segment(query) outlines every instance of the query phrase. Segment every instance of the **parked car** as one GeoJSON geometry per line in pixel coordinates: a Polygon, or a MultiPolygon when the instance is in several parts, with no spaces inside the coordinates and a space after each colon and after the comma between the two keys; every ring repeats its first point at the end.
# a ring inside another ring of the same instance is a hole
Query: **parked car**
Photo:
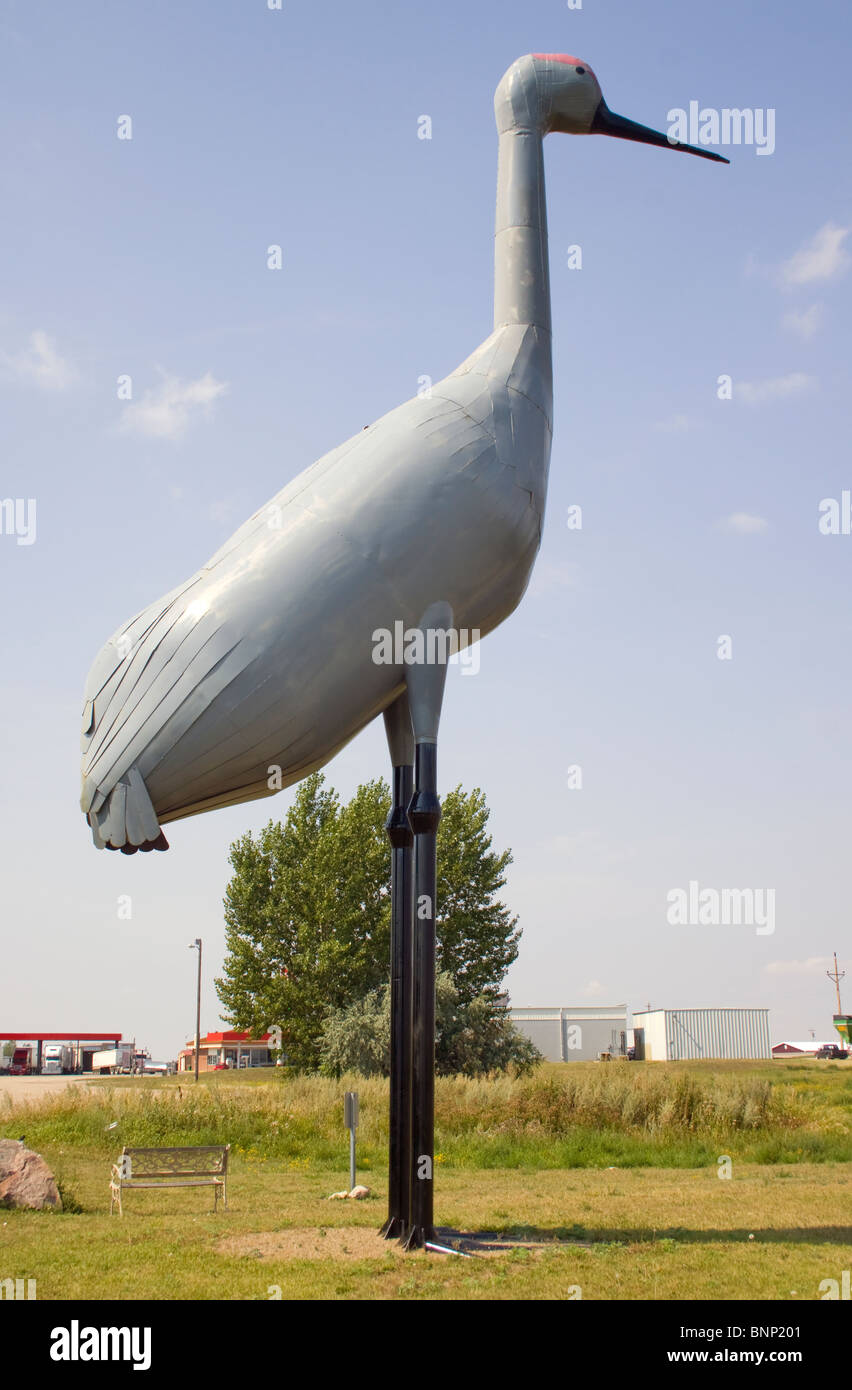
{"type": "Polygon", "coordinates": [[[831,1059],[840,1060],[845,1059],[849,1056],[848,1052],[839,1046],[834,1044],[826,1044],[819,1049],[815,1054],[816,1058],[823,1059],[831,1059]]]}

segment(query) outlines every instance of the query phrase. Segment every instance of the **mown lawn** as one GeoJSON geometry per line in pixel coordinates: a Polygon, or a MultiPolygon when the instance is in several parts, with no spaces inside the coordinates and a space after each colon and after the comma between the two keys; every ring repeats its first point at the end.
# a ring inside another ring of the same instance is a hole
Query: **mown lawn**
{"type": "Polygon", "coordinates": [[[361,1202],[328,1202],[328,1192],[346,1184],[345,1170],[320,1175],[287,1172],[272,1163],[235,1161],[228,1211],[213,1216],[207,1191],[127,1192],[124,1217],[108,1217],[107,1170],[100,1160],[66,1153],[56,1156],[84,1211],[59,1215],[5,1211],[0,1222],[0,1277],[36,1278],[38,1298],[267,1299],[280,1290],[282,1298],[385,1298],[564,1299],[581,1292],[583,1299],[818,1299],[821,1280],[839,1277],[852,1263],[852,1175],[840,1165],[744,1166],[725,1182],[712,1170],[529,1171],[525,1170],[445,1171],[437,1181],[437,1221],[458,1231],[500,1231],[536,1245],[477,1259],[377,1250],[375,1257],[343,1256],[337,1246],[331,1258],[299,1259],[274,1254],[274,1242],[294,1229],[374,1231],[384,1218],[382,1183],[376,1198],[361,1202]],[[235,1252],[235,1237],[257,1236],[235,1252]]]}
{"type": "Polygon", "coordinates": [[[716,1067],[552,1066],[525,1080],[439,1082],[435,1220],[454,1231],[502,1233],[517,1247],[469,1260],[432,1254],[406,1256],[370,1238],[385,1216],[386,1088],[379,1082],[218,1075],[196,1088],[187,1081],[102,1083],[0,1111],[0,1136],[20,1136],[43,1154],[61,1182],[68,1209],[61,1214],[0,1211],[0,1278],[36,1278],[39,1299],[155,1298],[178,1299],[357,1298],[566,1299],[734,1299],[811,1300],[821,1298],[820,1283],[852,1267],[851,1072],[837,1064],[777,1064],[716,1067]],[[123,1144],[217,1142],[233,1143],[230,1210],[214,1215],[208,1190],[126,1193],[124,1218],[108,1217],[108,1168],[123,1144]],[[329,1193],[348,1184],[341,1092],[354,1086],[362,1092],[359,1175],[375,1192],[366,1202],[328,1202],[329,1193]],[[718,1178],[721,1157],[731,1158],[731,1179],[718,1178]]]}

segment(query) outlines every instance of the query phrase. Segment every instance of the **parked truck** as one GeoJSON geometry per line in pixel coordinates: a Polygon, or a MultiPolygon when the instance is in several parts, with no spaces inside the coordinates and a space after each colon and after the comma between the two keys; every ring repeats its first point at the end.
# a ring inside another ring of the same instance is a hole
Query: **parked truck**
{"type": "Polygon", "coordinates": [[[134,1060],[134,1054],[132,1046],[118,1046],[114,1048],[94,1052],[92,1059],[92,1066],[94,1071],[104,1075],[131,1074],[133,1070],[134,1060]]]}
{"type": "Polygon", "coordinates": [[[9,1075],[30,1075],[32,1071],[32,1047],[16,1047],[14,1051],[9,1069],[9,1075]]]}
{"type": "Polygon", "coordinates": [[[41,1070],[43,1075],[68,1074],[74,1070],[74,1051],[70,1045],[57,1043],[46,1043],[43,1049],[41,1070]]]}

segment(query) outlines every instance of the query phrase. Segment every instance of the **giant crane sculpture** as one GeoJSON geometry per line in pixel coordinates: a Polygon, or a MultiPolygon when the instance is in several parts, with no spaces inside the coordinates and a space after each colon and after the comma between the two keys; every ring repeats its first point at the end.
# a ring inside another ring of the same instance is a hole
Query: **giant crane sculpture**
{"type": "Polygon", "coordinates": [[[494,95],[499,141],[493,332],[456,370],[423,395],[401,405],[307,468],[262,508],[191,578],[125,624],[103,648],[88,675],[83,721],[82,805],[97,847],[130,852],[168,849],[161,825],[186,816],[272,794],[324,765],[379,713],[384,714],[393,768],[391,978],[392,1042],[388,1236],[400,1236],[411,1249],[434,1242],[432,1206],[436,836],[440,815],[435,754],[450,632],[487,635],[513,611],[525,591],[541,538],[552,431],[551,321],[542,141],[547,132],[608,135],[721,160],[719,154],[679,143],[611,112],[589,65],[566,54],[532,54],[512,63],[494,95]],[[401,630],[406,650],[386,652],[377,635],[401,630]]]}

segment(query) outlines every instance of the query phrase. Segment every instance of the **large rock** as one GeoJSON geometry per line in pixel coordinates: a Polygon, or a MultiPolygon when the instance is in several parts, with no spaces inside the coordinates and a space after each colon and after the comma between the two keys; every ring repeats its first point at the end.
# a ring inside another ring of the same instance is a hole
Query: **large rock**
{"type": "Polygon", "coordinates": [[[0,1140],[0,1207],[62,1210],[61,1198],[53,1175],[41,1156],[25,1147],[23,1143],[13,1140],[0,1140]]]}

